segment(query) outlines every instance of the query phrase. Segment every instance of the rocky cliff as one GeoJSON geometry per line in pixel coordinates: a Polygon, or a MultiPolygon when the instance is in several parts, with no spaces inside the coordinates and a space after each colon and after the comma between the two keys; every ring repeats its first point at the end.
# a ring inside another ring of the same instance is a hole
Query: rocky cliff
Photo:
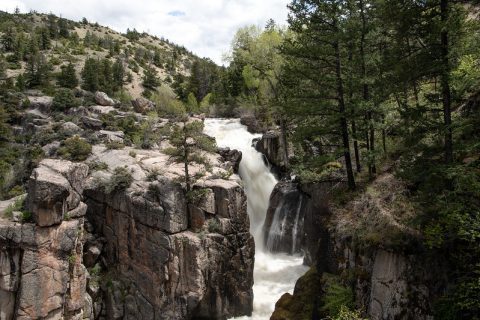
{"type": "Polygon", "coordinates": [[[297,192],[304,192],[303,213],[305,217],[303,249],[305,253],[305,262],[312,266],[312,270],[298,281],[293,295],[285,294],[278,302],[272,319],[297,319],[299,305],[302,305],[308,317],[322,313],[322,298],[328,290],[328,279],[333,276],[337,282],[352,290],[354,305],[370,319],[432,319],[432,302],[444,288],[447,277],[446,266],[434,256],[426,254],[420,244],[419,234],[409,227],[407,222],[415,216],[415,209],[409,204],[405,187],[392,174],[386,173],[381,176],[365,191],[346,204],[340,206],[329,204],[329,196],[332,186],[324,184],[303,185],[297,192]]]}
{"type": "MultiPolygon", "coordinates": [[[[87,163],[103,164],[91,172],[86,164],[52,159],[43,160],[30,178],[24,216],[31,212],[31,219],[15,219],[20,213],[4,216],[0,221],[0,319],[223,319],[234,316],[248,315],[252,312],[254,243],[250,234],[245,195],[236,175],[222,179],[213,174],[206,175],[195,187],[201,196],[189,206],[178,177],[183,173],[180,166],[168,164],[168,157],[159,151],[139,150],[133,156],[132,149],[110,150],[102,146],[94,146],[93,152],[87,163]],[[131,187],[109,189],[105,184],[112,183],[116,167],[123,167],[132,177],[131,187]]],[[[220,170],[224,160],[219,155],[210,155],[216,169],[220,170]]]]}
{"type": "Polygon", "coordinates": [[[44,160],[40,166],[33,171],[30,181],[26,209],[33,214],[33,222],[20,222],[4,218],[0,219],[0,319],[59,319],[63,317],[71,319],[89,318],[91,307],[86,291],[86,270],[82,263],[84,227],[84,218],[86,207],[81,198],[83,183],[88,173],[88,167],[83,164],[76,164],[60,160],[44,160]]]}
{"type": "Polygon", "coordinates": [[[116,318],[135,319],[172,319],[205,318],[223,319],[227,317],[249,314],[252,309],[252,296],[254,246],[253,239],[248,231],[249,223],[246,211],[246,198],[237,180],[208,179],[204,181],[202,187],[204,191],[203,199],[195,205],[191,205],[187,216],[187,203],[181,185],[173,179],[179,168],[172,166],[152,183],[141,177],[154,168],[164,168],[169,157],[157,152],[147,150],[136,155],[136,160],[123,151],[99,151],[94,152],[97,161],[106,162],[111,168],[122,163],[138,177],[127,190],[106,194],[95,182],[95,178],[105,173],[99,172],[92,178],[91,183],[85,194],[88,207],[87,218],[94,227],[92,239],[87,243],[87,248],[98,246],[99,242],[104,244],[102,253],[90,262],[91,268],[96,261],[104,259],[108,272],[115,274],[111,288],[106,291],[103,298],[107,312],[116,318]],[[123,295],[125,299],[116,299],[123,295]]]}

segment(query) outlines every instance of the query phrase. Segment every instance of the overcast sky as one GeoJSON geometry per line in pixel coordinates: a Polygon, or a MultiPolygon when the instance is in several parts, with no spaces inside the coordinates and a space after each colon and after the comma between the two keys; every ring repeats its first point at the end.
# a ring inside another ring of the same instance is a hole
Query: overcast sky
{"type": "Polygon", "coordinates": [[[178,44],[183,45],[188,49],[203,57],[208,57],[218,63],[222,63],[222,55],[229,50],[230,43],[236,30],[240,27],[251,24],[263,26],[270,17],[280,24],[285,24],[288,12],[286,6],[291,0],[125,0],[0,0],[0,10],[12,12],[17,5],[22,13],[34,10],[44,13],[51,12],[59,16],[78,21],[83,17],[93,22],[108,26],[117,31],[125,32],[127,28],[135,28],[140,32],[144,31],[157,36],[162,36],[178,44]]]}

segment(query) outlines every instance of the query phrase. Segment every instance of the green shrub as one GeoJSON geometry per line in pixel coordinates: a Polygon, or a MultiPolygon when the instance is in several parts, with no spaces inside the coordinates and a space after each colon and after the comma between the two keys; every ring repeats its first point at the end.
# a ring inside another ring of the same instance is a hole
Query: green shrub
{"type": "Polygon", "coordinates": [[[219,233],[221,230],[221,225],[219,221],[215,219],[210,219],[208,222],[208,231],[212,233],[219,233]]]}
{"type": "Polygon", "coordinates": [[[154,168],[148,172],[147,177],[147,181],[148,181],[152,182],[157,180],[158,175],[161,175],[163,171],[157,168],[154,168]]]}
{"type": "Polygon", "coordinates": [[[33,221],[33,217],[31,212],[27,211],[22,211],[21,221],[24,222],[31,222],[33,221]]]}
{"type": "Polygon", "coordinates": [[[13,203],[8,206],[4,213],[4,216],[8,218],[12,218],[13,216],[13,212],[16,211],[20,211],[23,209],[26,197],[27,196],[19,196],[13,203]]]}
{"type": "Polygon", "coordinates": [[[52,106],[55,110],[61,111],[74,107],[78,106],[78,100],[76,99],[74,94],[72,90],[64,88],[63,88],[56,91],[53,101],[52,106]]]}
{"type": "Polygon", "coordinates": [[[65,140],[62,145],[58,150],[59,155],[66,159],[73,161],[83,161],[87,159],[90,154],[92,150],[92,146],[85,140],[77,136],[75,136],[65,140]]]}
{"type": "Polygon", "coordinates": [[[116,167],[113,174],[108,181],[103,181],[100,186],[104,189],[107,194],[111,193],[114,191],[124,190],[128,188],[131,184],[133,182],[133,178],[131,174],[126,167],[116,167]]]}
{"type": "Polygon", "coordinates": [[[334,318],[339,316],[343,308],[352,309],[354,308],[354,296],[353,291],[349,288],[344,286],[340,283],[340,279],[336,276],[324,274],[325,282],[325,294],[323,298],[324,303],[322,309],[324,311],[334,318]]]}
{"type": "Polygon", "coordinates": [[[105,144],[106,148],[110,150],[116,150],[125,148],[125,144],[121,142],[117,141],[112,141],[105,144]]]}
{"type": "Polygon", "coordinates": [[[92,161],[88,163],[88,164],[90,171],[97,171],[104,170],[108,170],[108,164],[104,163],[106,162],[98,161],[92,161]]]}

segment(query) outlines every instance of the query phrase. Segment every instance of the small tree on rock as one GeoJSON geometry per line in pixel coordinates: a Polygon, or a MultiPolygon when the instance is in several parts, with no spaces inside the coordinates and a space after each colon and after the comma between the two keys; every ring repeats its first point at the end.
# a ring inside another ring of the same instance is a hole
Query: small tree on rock
{"type": "Polygon", "coordinates": [[[187,196],[191,196],[192,185],[196,182],[191,175],[189,168],[193,162],[205,168],[209,170],[210,164],[204,152],[214,152],[216,149],[216,145],[214,141],[203,133],[204,123],[196,120],[193,121],[189,120],[187,116],[183,116],[178,123],[170,127],[169,134],[169,139],[172,147],[165,149],[164,152],[171,156],[171,159],[175,162],[184,164],[184,181],[186,186],[187,196]]]}

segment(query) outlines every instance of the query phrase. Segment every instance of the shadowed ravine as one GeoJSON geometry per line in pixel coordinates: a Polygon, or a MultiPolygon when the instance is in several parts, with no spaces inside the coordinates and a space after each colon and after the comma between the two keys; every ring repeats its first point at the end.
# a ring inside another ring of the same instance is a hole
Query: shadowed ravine
{"type": "MultiPolygon", "coordinates": [[[[254,273],[254,309],[251,319],[269,319],[274,309],[275,303],[283,293],[293,291],[295,280],[308,269],[302,265],[303,257],[295,256],[268,253],[263,244],[262,228],[267,210],[270,195],[277,181],[264,162],[261,154],[252,147],[252,140],[260,135],[250,134],[238,119],[206,119],[205,124],[205,132],[209,135],[215,137],[219,147],[228,147],[242,152],[242,160],[240,164],[239,173],[243,181],[248,200],[247,205],[250,222],[250,231],[254,237],[256,250],[254,273]]],[[[250,319],[246,317],[239,319],[250,319]]]]}

